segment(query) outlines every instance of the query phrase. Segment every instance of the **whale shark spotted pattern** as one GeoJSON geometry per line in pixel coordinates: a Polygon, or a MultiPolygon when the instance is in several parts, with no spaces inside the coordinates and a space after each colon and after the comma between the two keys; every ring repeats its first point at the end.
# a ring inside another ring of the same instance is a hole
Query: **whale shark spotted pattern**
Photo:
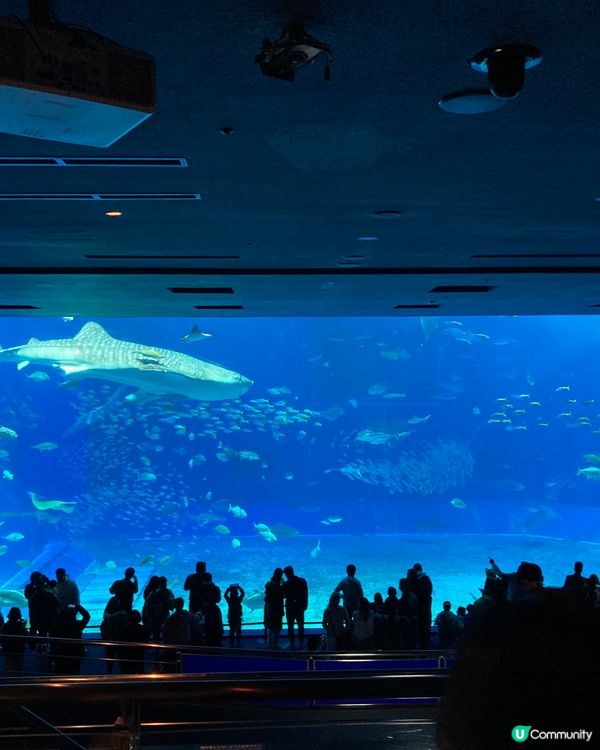
{"type": "Polygon", "coordinates": [[[0,361],[16,361],[19,370],[31,363],[60,368],[68,378],[93,377],[122,383],[156,395],[174,395],[196,400],[214,401],[240,398],[254,383],[239,373],[176,351],[112,338],[98,323],[90,322],[85,324],[76,336],[70,339],[40,340],[33,338],[23,345],[0,350],[0,361]]]}

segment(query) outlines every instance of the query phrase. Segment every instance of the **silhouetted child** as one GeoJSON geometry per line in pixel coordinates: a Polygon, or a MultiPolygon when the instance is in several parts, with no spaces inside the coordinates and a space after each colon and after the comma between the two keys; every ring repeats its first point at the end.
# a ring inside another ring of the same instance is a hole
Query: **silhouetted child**
{"type": "Polygon", "coordinates": [[[225,600],[228,606],[228,613],[227,615],[229,627],[229,637],[230,645],[234,645],[234,642],[240,643],[241,639],[242,611],[242,603],[245,593],[242,587],[238,584],[234,583],[227,588],[224,595],[225,600]]]}
{"type": "Polygon", "coordinates": [[[0,641],[4,658],[4,668],[6,676],[17,675],[23,675],[23,666],[25,646],[28,636],[27,628],[23,619],[21,611],[18,607],[12,607],[9,612],[7,617],[7,621],[2,625],[0,641]]]}

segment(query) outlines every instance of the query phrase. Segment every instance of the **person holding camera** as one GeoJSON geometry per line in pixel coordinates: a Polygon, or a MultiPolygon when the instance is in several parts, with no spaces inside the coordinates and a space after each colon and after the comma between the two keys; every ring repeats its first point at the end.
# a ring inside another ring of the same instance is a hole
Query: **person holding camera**
{"type": "Polygon", "coordinates": [[[242,612],[242,604],[245,594],[244,590],[239,583],[231,583],[225,592],[224,597],[228,607],[228,611],[227,615],[229,627],[229,640],[231,647],[235,643],[240,644],[241,638],[242,612]]]}

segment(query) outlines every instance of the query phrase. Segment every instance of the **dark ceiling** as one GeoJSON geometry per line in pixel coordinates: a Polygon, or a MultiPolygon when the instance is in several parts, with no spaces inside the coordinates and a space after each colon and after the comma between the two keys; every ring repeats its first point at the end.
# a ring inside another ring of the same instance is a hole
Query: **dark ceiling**
{"type": "MultiPolygon", "coordinates": [[[[62,22],[84,25],[122,44],[152,53],[157,63],[157,113],[108,149],[94,149],[0,134],[0,156],[73,156],[184,157],[188,168],[0,168],[0,193],[200,193],[201,201],[0,201],[0,302],[12,316],[16,304],[39,308],[22,314],[104,316],[505,314],[594,313],[600,304],[600,147],[600,5],[592,0],[491,0],[442,2],[330,0],[242,0],[90,2],[55,0],[52,7],[62,22]],[[452,91],[485,86],[487,77],[470,69],[466,59],[485,46],[527,41],[544,51],[543,64],[528,72],[522,94],[496,112],[470,116],[448,114],[438,107],[438,99],[452,91]],[[254,61],[264,37],[276,38],[289,21],[304,21],[310,33],[333,47],[332,79],[325,82],[320,59],[290,83],[264,77],[254,61]],[[376,217],[377,211],[398,211],[394,218],[376,217]],[[121,218],[106,217],[109,208],[123,211],[121,218]],[[213,292],[173,293],[182,287],[213,292]]],[[[0,2],[0,15],[27,18],[26,2],[0,2]]]]}

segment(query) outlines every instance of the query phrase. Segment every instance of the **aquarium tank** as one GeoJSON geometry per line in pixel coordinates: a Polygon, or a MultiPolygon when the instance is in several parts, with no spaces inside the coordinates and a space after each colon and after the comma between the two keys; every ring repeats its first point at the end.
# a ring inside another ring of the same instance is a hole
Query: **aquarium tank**
{"type": "Polygon", "coordinates": [[[290,565],[309,582],[308,621],[319,622],[332,590],[353,562],[367,597],[384,593],[418,561],[433,581],[435,614],[447,598],[455,608],[479,597],[490,555],[508,573],[525,560],[541,564],[546,585],[561,585],[577,559],[584,562],[584,574],[600,571],[600,359],[600,328],[595,317],[558,317],[153,319],[3,318],[0,339],[0,608],[25,604],[22,589],[35,569],[51,577],[62,566],[79,584],[82,601],[98,625],[113,581],[130,565],[136,567],[141,589],[152,574],[165,575],[175,595],[183,595],[183,580],[202,559],[223,591],[232,582],[244,586],[244,627],[261,624],[264,586],[275,567],[290,565]]]}

